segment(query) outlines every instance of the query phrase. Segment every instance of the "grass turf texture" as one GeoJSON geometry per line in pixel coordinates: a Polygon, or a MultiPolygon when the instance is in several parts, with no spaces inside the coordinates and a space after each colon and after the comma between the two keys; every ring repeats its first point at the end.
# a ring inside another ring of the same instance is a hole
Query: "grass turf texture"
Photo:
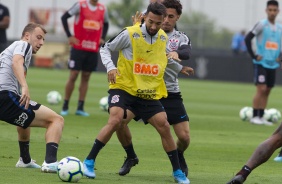
{"type": "MultiPolygon", "coordinates": [[[[181,79],[180,83],[185,105],[190,118],[191,142],[189,149],[184,153],[189,166],[189,178],[192,184],[215,184],[226,183],[245,163],[259,143],[266,139],[277,128],[278,124],[271,127],[250,125],[250,123],[241,121],[239,117],[239,112],[242,107],[251,105],[255,87],[251,84],[204,81],[187,79],[181,79]]],[[[134,146],[140,160],[139,164],[133,168],[127,176],[122,177],[117,174],[124,160],[125,153],[117,139],[115,134],[105,147],[101,151],[96,160],[96,172],[97,178],[93,180],[83,178],[78,182],[85,183],[107,184],[111,183],[134,184],[143,184],[152,183],[156,184],[173,183],[173,179],[171,175],[171,166],[166,154],[163,150],[159,136],[153,127],[132,121],[129,125],[133,136],[134,146]]],[[[90,84],[85,105],[85,110],[90,113],[91,117],[82,117],[74,115],[77,106],[78,90],[78,80],[70,103],[69,116],[65,117],[65,126],[58,153],[58,161],[66,156],[75,156],[82,161],[87,156],[98,133],[107,121],[108,113],[99,109],[99,99],[107,95],[107,77],[105,73],[93,73],[90,84]]],[[[56,174],[41,173],[40,170],[15,168],[19,153],[16,128],[0,121],[0,140],[1,144],[0,159],[0,176],[2,184],[22,183],[37,184],[40,180],[40,184],[62,183],[56,174]]],[[[42,103],[59,113],[63,102],[58,105],[48,105],[46,101],[46,94],[52,90],[57,90],[63,95],[65,83],[69,75],[68,70],[55,70],[31,68],[28,73],[28,81],[32,100],[42,103]]],[[[281,164],[272,160],[278,154],[278,149],[268,162],[256,169],[249,177],[247,184],[281,183],[281,164]]],[[[32,128],[30,149],[32,158],[36,160],[41,165],[44,160],[45,150],[44,134],[46,129],[32,128]]],[[[273,90],[267,107],[282,110],[281,98],[282,86],[276,86],[273,90]]]]}

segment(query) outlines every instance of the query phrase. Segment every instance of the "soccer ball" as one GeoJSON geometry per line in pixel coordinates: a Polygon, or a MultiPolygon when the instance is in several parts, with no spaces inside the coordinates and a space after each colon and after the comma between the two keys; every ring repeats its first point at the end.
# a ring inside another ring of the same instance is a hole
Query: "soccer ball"
{"type": "Polygon", "coordinates": [[[50,91],[47,95],[47,102],[52,105],[59,104],[59,103],[62,99],[62,98],[61,94],[57,91],[50,91]]]}
{"type": "Polygon", "coordinates": [[[100,109],[105,110],[103,111],[108,111],[108,96],[104,96],[106,97],[102,97],[99,102],[100,109]]]}
{"type": "Polygon", "coordinates": [[[267,109],[269,110],[265,111],[264,116],[265,119],[274,123],[278,122],[281,117],[281,115],[280,111],[274,108],[270,108],[272,109],[267,109]]]}
{"type": "Polygon", "coordinates": [[[83,165],[79,159],[75,157],[69,156],[67,157],[66,157],[61,160],[60,161],[57,168],[57,173],[59,177],[62,181],[69,182],[77,182],[82,178],[83,174],[83,165]]]}
{"type": "Polygon", "coordinates": [[[239,115],[241,120],[245,121],[249,121],[253,116],[253,108],[251,107],[246,107],[248,106],[244,107],[240,110],[239,115]]]}

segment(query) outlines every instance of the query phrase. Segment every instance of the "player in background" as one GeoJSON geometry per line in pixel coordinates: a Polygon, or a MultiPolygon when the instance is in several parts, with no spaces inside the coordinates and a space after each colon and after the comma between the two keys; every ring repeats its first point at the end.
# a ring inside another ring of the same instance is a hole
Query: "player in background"
{"type": "Polygon", "coordinates": [[[6,31],[8,28],[10,24],[10,16],[8,7],[7,7],[0,3],[0,54],[7,46],[7,38],[6,31]]]}
{"type": "MultiPolygon", "coordinates": [[[[281,123],[271,136],[261,143],[255,150],[249,159],[239,172],[226,184],[241,184],[245,182],[249,174],[256,168],[264,163],[271,157],[275,150],[282,146],[282,123],[281,123]]],[[[272,182],[267,182],[270,183],[272,182]]]]}
{"type": "MultiPolygon", "coordinates": [[[[266,106],[268,97],[271,89],[274,85],[275,79],[275,69],[279,67],[280,63],[280,59],[279,57],[281,48],[282,26],[274,21],[279,12],[279,3],[275,0],[269,0],[266,7],[267,19],[261,20],[246,37],[246,43],[248,51],[253,59],[255,71],[256,83],[257,87],[257,91],[256,95],[254,99],[254,111],[256,119],[252,119],[251,122],[255,124],[264,124],[261,114],[263,115],[264,110],[266,106]],[[252,52],[250,40],[255,36],[257,37],[257,51],[256,55],[252,52]]],[[[271,156],[275,150],[282,146],[282,125],[281,123],[277,130],[267,139],[258,146],[252,155],[247,162],[242,168],[227,184],[241,184],[245,182],[249,174],[256,168],[267,161],[271,156]]]]}
{"type": "Polygon", "coordinates": [[[90,79],[91,73],[96,70],[98,63],[99,46],[103,44],[109,27],[108,20],[108,14],[105,6],[96,0],[83,0],[76,3],[61,17],[62,23],[70,44],[72,46],[70,54],[70,59],[68,63],[68,66],[70,70],[70,75],[65,87],[65,95],[61,115],[65,116],[69,114],[69,101],[75,86],[75,83],[81,71],[81,79],[79,89],[79,96],[77,109],[75,114],[82,116],[89,116],[89,114],[84,111],[84,105],[87,92],[88,88],[88,83],[90,79]],[[68,25],[67,19],[75,15],[74,31],[74,35],[71,34],[68,25]]]}
{"type": "Polygon", "coordinates": [[[256,86],[256,92],[253,98],[253,118],[249,121],[254,124],[262,125],[263,124],[268,125],[272,125],[272,123],[267,121],[263,117],[267,104],[270,93],[275,84],[275,79],[276,69],[279,68],[280,64],[281,41],[282,35],[282,28],[281,24],[277,23],[275,20],[279,12],[279,6],[277,0],[268,0],[266,10],[267,18],[259,21],[247,35],[245,39],[246,46],[249,53],[253,61],[254,71],[254,82],[256,86]],[[256,36],[256,53],[253,52],[251,41],[256,36]]]}
{"type": "MultiPolygon", "coordinates": [[[[178,62],[181,60],[187,60],[190,58],[191,50],[191,43],[189,39],[184,32],[178,31],[174,28],[182,13],[182,5],[179,0],[163,0],[162,3],[166,8],[166,12],[167,14],[163,23],[162,28],[166,33],[168,37],[168,42],[166,47],[166,51],[168,56],[168,63],[165,71],[164,78],[166,85],[168,93],[168,97],[160,99],[160,103],[161,102],[167,114],[168,122],[172,125],[176,135],[178,137],[177,144],[177,149],[181,170],[188,176],[188,168],[184,156],[184,152],[188,147],[190,143],[190,139],[189,118],[185,108],[183,104],[183,99],[182,99],[178,81],[178,74],[182,73],[186,75],[193,74],[193,69],[187,66],[183,66],[178,62]]],[[[127,157],[124,163],[119,172],[120,175],[125,175],[130,172],[130,169],[137,164],[138,164],[139,160],[135,152],[133,147],[131,134],[129,129],[127,125],[131,119],[128,119],[128,121],[123,123],[120,129],[117,130],[117,135],[123,147],[127,154],[127,157]]],[[[130,116],[133,117],[136,116],[130,112],[130,116]]],[[[140,118],[134,118],[137,120],[140,118]]]]}
{"type": "Polygon", "coordinates": [[[109,88],[109,110],[110,116],[107,124],[100,131],[88,156],[84,161],[84,174],[90,178],[96,178],[94,167],[98,153],[110,139],[112,135],[119,127],[122,123],[123,119],[128,117],[126,109],[130,106],[135,113],[145,121],[151,123],[159,133],[162,141],[163,147],[169,157],[173,170],[173,176],[176,182],[184,184],[189,184],[190,182],[181,170],[179,164],[178,156],[175,143],[171,134],[169,124],[166,118],[166,114],[163,109],[159,99],[168,96],[163,78],[165,68],[167,64],[166,50],[167,37],[164,31],[160,29],[166,14],[166,9],[161,3],[152,3],[148,6],[145,18],[145,22],[141,27],[138,25],[128,27],[122,31],[115,37],[111,39],[103,45],[100,51],[102,61],[106,68],[108,73],[109,88]],[[116,68],[111,58],[111,52],[119,50],[119,56],[116,68]]]}
{"type": "MultiPolygon", "coordinates": [[[[277,1],[273,0],[267,2],[267,6],[266,11],[267,15],[267,19],[264,19],[257,23],[252,30],[247,36],[245,40],[248,50],[250,54],[253,59],[254,64],[255,82],[257,87],[257,91],[254,97],[253,102],[253,117],[250,121],[255,124],[261,124],[272,125],[272,123],[267,121],[263,118],[264,113],[271,90],[274,86],[275,82],[276,69],[280,66],[280,56],[282,34],[281,33],[281,24],[276,23],[275,20],[279,12],[279,5],[277,1]],[[257,55],[254,54],[251,47],[251,40],[255,35],[257,38],[257,55]],[[276,33],[271,37],[269,36],[272,31],[276,33]],[[265,45],[263,48],[263,44],[265,45]]],[[[278,155],[274,160],[278,162],[282,162],[282,148],[278,155]]]]}
{"type": "Polygon", "coordinates": [[[44,172],[56,173],[58,164],[57,159],[57,153],[59,141],[60,141],[64,125],[64,118],[45,106],[30,100],[29,88],[26,79],[27,71],[31,60],[32,54],[36,54],[39,49],[43,46],[45,38],[46,31],[40,24],[30,23],[25,26],[22,35],[21,40],[14,42],[1,53],[0,58],[0,108],[0,120],[1,120],[13,125],[18,126],[18,136],[19,140],[23,140],[22,144],[20,144],[21,157],[15,167],[38,168],[38,166],[31,158],[29,152],[29,147],[30,127],[41,127],[46,128],[45,138],[46,144],[46,152],[45,159],[42,165],[41,170],[44,172]]]}

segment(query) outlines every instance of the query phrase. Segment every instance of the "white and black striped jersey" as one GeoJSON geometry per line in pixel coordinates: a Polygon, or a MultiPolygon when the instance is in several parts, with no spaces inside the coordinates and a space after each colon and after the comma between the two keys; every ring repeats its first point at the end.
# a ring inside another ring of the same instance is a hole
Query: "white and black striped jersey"
{"type": "Polygon", "coordinates": [[[29,67],[32,55],[32,46],[28,43],[25,41],[19,40],[21,41],[15,41],[0,54],[0,91],[6,90],[11,91],[15,93],[20,95],[20,85],[16,77],[12,68],[12,63],[14,54],[15,55],[19,55],[23,56],[24,60],[23,69],[26,74],[28,67],[29,67]]]}

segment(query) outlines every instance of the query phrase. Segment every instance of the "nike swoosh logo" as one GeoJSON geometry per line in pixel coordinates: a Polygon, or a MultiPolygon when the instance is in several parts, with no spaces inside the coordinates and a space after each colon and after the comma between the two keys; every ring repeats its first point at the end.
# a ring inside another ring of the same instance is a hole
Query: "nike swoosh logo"
{"type": "Polygon", "coordinates": [[[186,117],[188,115],[184,115],[180,117],[182,119],[186,117]]]}
{"type": "Polygon", "coordinates": [[[148,53],[152,51],[153,50],[147,50],[146,52],[148,53]]]}
{"type": "Polygon", "coordinates": [[[53,147],[57,149],[58,149],[58,147],[53,145],[50,145],[53,147]]]}
{"type": "Polygon", "coordinates": [[[245,170],[249,171],[251,170],[246,167],[244,167],[245,170]]]}

